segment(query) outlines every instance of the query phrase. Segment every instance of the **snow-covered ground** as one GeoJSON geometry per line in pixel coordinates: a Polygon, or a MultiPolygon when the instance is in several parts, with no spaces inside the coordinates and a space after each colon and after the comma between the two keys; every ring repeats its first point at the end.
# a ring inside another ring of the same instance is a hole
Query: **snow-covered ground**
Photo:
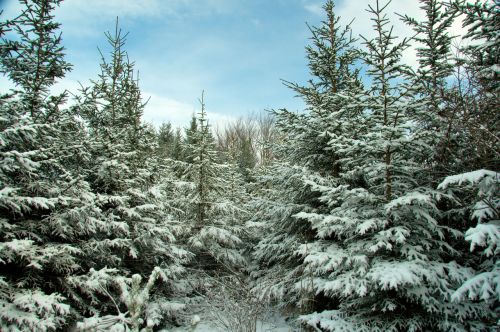
{"type": "MultiPolygon", "coordinates": [[[[288,324],[282,316],[274,315],[263,320],[257,320],[256,332],[291,332],[296,330],[288,324]]],[[[216,324],[207,320],[202,320],[195,326],[197,327],[193,330],[189,327],[181,327],[168,330],[170,332],[192,332],[190,331],[199,332],[224,332],[224,330],[216,324]]],[[[163,330],[159,332],[167,332],[167,330],[163,330]]]]}

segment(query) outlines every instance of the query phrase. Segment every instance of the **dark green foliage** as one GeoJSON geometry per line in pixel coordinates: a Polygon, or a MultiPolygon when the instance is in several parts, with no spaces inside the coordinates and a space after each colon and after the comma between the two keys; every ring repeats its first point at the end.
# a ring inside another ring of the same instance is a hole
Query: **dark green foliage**
{"type": "Polygon", "coordinates": [[[21,1],[25,6],[23,13],[16,18],[3,24],[2,28],[11,31],[8,38],[2,35],[1,46],[3,55],[1,59],[1,70],[16,86],[15,90],[3,95],[0,106],[1,118],[0,208],[1,212],[0,226],[0,300],[3,306],[0,323],[2,330],[18,329],[25,330],[61,328],[70,314],[69,300],[60,294],[71,298],[72,289],[67,280],[68,275],[85,273],[85,260],[90,257],[87,249],[93,237],[110,227],[102,222],[105,218],[95,204],[96,199],[78,166],[80,162],[89,159],[80,139],[84,136],[83,127],[76,120],[73,113],[64,108],[67,94],[51,95],[49,90],[71,67],[63,58],[63,49],[57,23],[53,22],[53,11],[60,1],[35,1],[21,1]]]}
{"type": "Polygon", "coordinates": [[[188,247],[196,256],[193,263],[197,269],[232,271],[244,266],[244,260],[241,254],[242,242],[240,238],[243,232],[242,217],[244,213],[240,205],[240,191],[244,189],[231,165],[222,163],[216,151],[214,138],[210,130],[206,113],[203,97],[200,101],[201,105],[201,110],[197,117],[194,117],[187,135],[186,142],[190,142],[186,147],[186,166],[182,179],[188,181],[183,189],[187,194],[181,208],[185,211],[184,220],[189,229],[186,233],[188,247]]]}
{"type": "MultiPolygon", "coordinates": [[[[422,1],[428,18],[423,22],[404,17],[420,33],[416,40],[425,44],[418,52],[421,68],[417,73],[401,62],[403,51],[410,46],[409,38],[398,42],[386,13],[389,3],[376,2],[368,6],[375,32],[374,39],[363,38],[364,52],[356,51],[337,25],[331,1],[325,7],[328,19],[320,30],[313,29],[313,45],[307,49],[311,71],[315,77],[307,87],[286,83],[305,98],[307,110],[298,114],[284,110],[277,112],[278,126],[285,138],[286,146],[280,147],[280,155],[293,165],[282,165],[277,172],[269,172],[262,185],[268,189],[261,194],[262,210],[256,217],[273,221],[254,255],[260,268],[255,271],[255,290],[264,298],[274,299],[285,305],[299,307],[304,315],[299,319],[306,324],[327,331],[414,331],[427,330],[458,331],[486,329],[494,318],[486,303],[453,300],[451,294],[470,277],[475,264],[462,258],[461,250],[466,249],[459,222],[442,221],[446,203],[441,192],[435,189],[443,174],[434,174],[434,170],[450,172],[450,161],[440,156],[451,116],[451,92],[446,81],[453,71],[448,59],[451,41],[447,31],[456,13],[441,15],[438,2],[422,1]],[[365,88],[357,80],[356,59],[362,59],[370,84],[365,88]],[[338,63],[347,53],[353,57],[345,57],[345,67],[338,63]],[[333,40],[338,41],[338,48],[331,46],[333,40]]],[[[459,142],[446,148],[461,153],[464,146],[459,142]]]]}
{"type": "Polygon", "coordinates": [[[158,131],[158,155],[165,157],[171,157],[175,142],[175,135],[174,131],[170,122],[166,122],[161,125],[158,131]]]}
{"type": "Polygon", "coordinates": [[[350,27],[342,27],[339,23],[340,19],[334,12],[333,1],[328,1],[324,7],[327,17],[320,27],[311,28],[313,44],[306,49],[309,61],[309,67],[313,76],[307,87],[288,82],[284,83],[303,97],[307,107],[306,113],[298,114],[285,110],[276,111],[277,126],[286,143],[277,147],[277,155],[289,162],[269,167],[269,171],[260,181],[261,191],[256,203],[258,212],[252,220],[265,223],[264,239],[258,244],[255,256],[261,268],[253,273],[258,278],[255,287],[263,297],[279,299],[287,306],[297,306],[302,313],[325,309],[321,303],[315,301],[315,287],[312,280],[315,276],[302,255],[304,248],[315,248],[317,241],[317,235],[308,221],[294,217],[298,214],[325,211],[326,205],[318,200],[319,194],[311,190],[311,177],[318,179],[338,176],[343,164],[336,150],[332,149],[329,143],[332,138],[340,136],[346,131],[352,131],[345,123],[359,107],[350,107],[348,96],[358,93],[362,87],[355,64],[361,54],[353,45],[350,27]]]}
{"type": "Polygon", "coordinates": [[[72,107],[67,106],[67,93],[51,94],[51,89],[70,70],[53,13],[61,0],[21,0],[24,10],[17,18],[0,23],[0,72],[16,87],[0,94],[0,330],[66,330],[78,319],[77,329],[152,329],[173,320],[185,306],[179,298],[199,292],[212,296],[224,310],[247,301],[251,309],[261,299],[298,314],[300,323],[325,331],[484,331],[498,327],[500,233],[498,188],[499,12],[498,1],[454,2],[419,0],[425,19],[399,15],[417,35],[399,41],[386,14],[391,3],[374,0],[368,6],[376,37],[361,37],[361,47],[352,35],[351,25],[342,26],[332,0],[324,4],[325,20],[317,27],[310,27],[311,43],[306,50],[311,79],[305,84],[283,82],[307,103],[304,112],[274,111],[272,117],[239,119],[214,136],[207,118],[204,100],[184,132],[165,122],[158,130],[142,120],[145,107],[136,71],[124,48],[126,37],[117,25],[114,33],[106,33],[110,53],[101,53],[100,75],[79,93],[72,107]],[[457,17],[464,17],[466,46],[454,50],[450,28],[457,17]],[[244,290],[244,299],[237,298],[237,291],[225,292],[224,279],[241,286],[249,269],[253,278],[253,294],[244,290]],[[418,68],[410,68],[401,61],[411,42],[417,43],[418,68]],[[245,255],[253,248],[251,269],[245,255]]]}

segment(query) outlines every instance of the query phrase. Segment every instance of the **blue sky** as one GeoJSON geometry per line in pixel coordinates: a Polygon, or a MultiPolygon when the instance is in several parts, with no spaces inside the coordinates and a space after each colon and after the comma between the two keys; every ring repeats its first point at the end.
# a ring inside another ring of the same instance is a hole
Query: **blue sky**
{"type": "MultiPolygon", "coordinates": [[[[309,78],[304,48],[308,43],[310,34],[305,22],[317,26],[324,17],[321,7],[324,2],[317,0],[67,0],[56,11],[56,19],[62,23],[63,43],[66,48],[67,60],[74,65],[73,71],[57,87],[76,91],[79,82],[85,85],[98,74],[100,57],[97,48],[107,51],[104,31],[114,30],[115,18],[119,16],[121,29],[129,32],[126,48],[140,73],[140,84],[145,98],[151,97],[143,118],[157,125],[164,121],[171,121],[174,125],[186,126],[192,113],[198,110],[198,99],[204,89],[208,113],[213,124],[222,124],[226,121],[254,112],[260,112],[266,109],[285,107],[292,110],[300,110],[305,106],[279,79],[305,83],[309,78]]],[[[372,29],[365,9],[370,0],[337,1],[338,12],[346,21],[356,18],[353,28],[355,34],[370,35],[372,29]]],[[[389,11],[405,11],[414,16],[418,16],[418,0],[393,0],[389,11]]],[[[2,0],[0,4],[5,10],[4,17],[12,17],[20,8],[16,0],[2,0]]],[[[402,35],[407,35],[411,32],[395,19],[396,31],[402,35]]],[[[0,89],[9,86],[5,78],[0,78],[0,89]]],[[[406,57],[408,62],[414,62],[414,52],[409,52],[406,57]]]]}

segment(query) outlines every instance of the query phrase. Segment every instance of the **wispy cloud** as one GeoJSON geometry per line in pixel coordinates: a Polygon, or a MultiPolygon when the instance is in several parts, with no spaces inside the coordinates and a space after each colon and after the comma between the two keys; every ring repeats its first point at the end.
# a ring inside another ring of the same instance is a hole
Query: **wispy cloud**
{"type": "Polygon", "coordinates": [[[234,1],[226,0],[111,0],[73,0],[63,2],[60,7],[56,10],[56,17],[65,27],[65,34],[73,36],[79,36],[86,37],[102,34],[103,25],[109,25],[109,21],[117,17],[124,21],[128,20],[135,21],[154,20],[185,19],[196,17],[227,14],[233,11],[236,7],[234,1]]]}
{"type": "Polygon", "coordinates": [[[122,17],[158,17],[219,14],[228,13],[235,7],[230,0],[143,0],[139,1],[135,0],[72,0],[63,3],[60,7],[58,15],[65,18],[70,17],[80,19],[98,19],[101,17],[108,17],[111,15],[116,15],[122,17]]]}
{"type": "MultiPolygon", "coordinates": [[[[354,18],[352,26],[354,36],[361,35],[368,39],[375,37],[375,32],[371,15],[367,10],[370,3],[374,7],[375,0],[365,0],[363,1],[342,1],[337,7],[337,14],[341,16],[343,24],[347,24],[354,18]]],[[[397,0],[393,0],[386,9],[386,15],[393,27],[393,33],[401,39],[406,37],[407,39],[415,35],[414,31],[402,21],[396,13],[405,15],[404,14],[422,21],[425,17],[425,13],[419,8],[419,1],[397,0]]],[[[403,62],[415,67],[418,65],[416,47],[420,46],[414,42],[412,47],[406,50],[403,55],[403,62]]],[[[464,31],[461,26],[459,19],[448,32],[455,36],[459,36],[463,35],[464,31]]],[[[384,5],[387,1],[381,1],[384,5]]]]}
{"type": "MultiPolygon", "coordinates": [[[[62,3],[57,13],[60,18],[69,19],[87,19],[94,20],[112,15],[123,17],[132,17],[157,16],[164,15],[167,11],[167,9],[171,9],[172,12],[175,12],[173,7],[162,6],[162,2],[157,0],[144,0],[140,1],[120,0],[108,0],[104,1],[100,0],[75,0],[62,3]]],[[[171,3],[177,5],[179,1],[173,1],[163,2],[164,3],[171,3]]]]}
{"type": "Polygon", "coordinates": [[[145,108],[144,115],[145,120],[154,124],[158,125],[164,122],[169,122],[176,126],[183,126],[189,123],[189,119],[191,118],[192,114],[196,112],[195,106],[190,104],[179,101],[172,98],[161,96],[148,92],[144,92],[142,96],[149,97],[149,100],[145,108]]]}
{"type": "MultiPolygon", "coordinates": [[[[165,122],[170,122],[175,127],[185,127],[188,125],[192,115],[200,111],[200,106],[176,100],[172,98],[158,95],[153,93],[144,92],[143,94],[145,97],[149,96],[150,98],[145,108],[144,115],[144,120],[158,126],[165,122]]],[[[223,126],[235,119],[234,117],[216,112],[208,111],[207,115],[209,122],[212,127],[223,126]]]]}
{"type": "MultiPolygon", "coordinates": [[[[98,77],[100,56],[96,48],[100,47],[106,55],[109,50],[102,32],[114,29],[114,20],[118,15],[123,31],[131,31],[125,47],[141,74],[141,87],[151,99],[146,109],[145,119],[156,124],[166,121],[182,126],[187,125],[192,113],[198,110],[197,98],[203,89],[207,91],[208,110],[213,124],[251,112],[284,107],[295,110],[303,107],[303,103],[281,84],[280,78],[301,83],[306,82],[309,76],[303,47],[309,43],[310,34],[304,22],[317,26],[324,17],[322,6],[326,0],[84,0],[66,0],[56,11],[56,20],[62,23],[63,39],[68,61],[74,64],[74,68],[60,85],[75,90],[77,81],[87,84],[89,79],[98,77]]],[[[346,24],[355,18],[352,28],[354,36],[361,34],[369,38],[373,36],[373,27],[366,9],[369,3],[373,4],[375,0],[336,0],[336,11],[346,24]]],[[[387,11],[396,34],[401,37],[414,35],[412,30],[402,23],[393,12],[405,13],[416,18],[422,18],[422,12],[418,9],[419,1],[393,0],[387,11]]],[[[5,2],[5,17],[11,17],[19,12],[19,3],[14,0],[5,2]]],[[[406,52],[403,61],[416,65],[416,53],[414,48],[406,52]]],[[[6,79],[0,76],[0,89],[7,87],[6,79]]],[[[458,22],[451,34],[462,34],[458,22]]]]}
{"type": "Polygon", "coordinates": [[[311,13],[315,15],[322,16],[324,12],[322,3],[308,3],[304,5],[304,9],[311,13]]]}

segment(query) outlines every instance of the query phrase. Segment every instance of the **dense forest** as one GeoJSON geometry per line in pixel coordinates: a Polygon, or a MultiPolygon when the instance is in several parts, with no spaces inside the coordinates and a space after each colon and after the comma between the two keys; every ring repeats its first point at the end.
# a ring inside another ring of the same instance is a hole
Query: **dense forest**
{"type": "Polygon", "coordinates": [[[499,175],[500,9],[498,1],[418,0],[426,19],[419,20],[399,12],[399,18],[415,30],[413,38],[399,39],[387,16],[391,3],[381,0],[367,1],[371,21],[376,37],[355,36],[350,25],[342,25],[332,0],[325,2],[323,23],[310,27],[310,44],[305,50],[311,78],[306,84],[283,82],[306,102],[306,110],[279,109],[212,128],[208,120],[204,94],[200,92],[199,111],[183,129],[166,122],[159,129],[141,119],[145,105],[134,66],[126,51],[126,36],[118,25],[105,35],[112,51],[101,55],[100,73],[76,91],[54,94],[52,88],[73,66],[65,61],[61,27],[53,17],[62,0],[20,0],[24,9],[17,17],[0,22],[0,71],[15,87],[0,94],[0,331],[158,331],[184,327],[193,332],[200,321],[211,320],[219,331],[256,331],[256,322],[271,310],[286,318],[294,331],[494,331],[500,327],[500,222],[499,175]],[[448,30],[458,18],[467,31],[458,47],[448,30]],[[402,53],[412,45],[417,49],[418,69],[402,63],[402,53]]]}

